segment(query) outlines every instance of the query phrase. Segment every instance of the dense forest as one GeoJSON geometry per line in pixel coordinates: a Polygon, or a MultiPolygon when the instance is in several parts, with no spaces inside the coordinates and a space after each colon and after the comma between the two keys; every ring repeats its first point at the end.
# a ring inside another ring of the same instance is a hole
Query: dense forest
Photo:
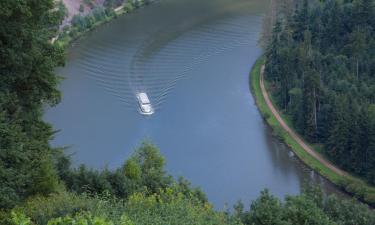
{"type": "MultiPolygon", "coordinates": [[[[67,225],[78,224],[94,224],[98,225],[117,224],[128,225],[139,224],[173,224],[177,225],[188,224],[256,224],[292,225],[299,224],[325,225],[330,224],[345,225],[354,224],[375,225],[375,215],[367,206],[348,200],[341,200],[333,196],[324,199],[320,190],[314,187],[307,186],[302,194],[297,196],[289,196],[283,201],[273,197],[266,189],[251,205],[249,210],[240,201],[232,211],[215,211],[203,192],[182,178],[176,180],[165,172],[165,159],[154,145],[144,142],[121,167],[115,170],[93,170],[82,166],[75,168],[70,165],[70,159],[64,153],[64,149],[53,149],[48,143],[54,134],[53,128],[42,120],[43,109],[45,105],[56,105],[60,99],[60,92],[56,89],[60,78],[54,74],[54,68],[64,64],[64,49],[48,41],[57,34],[59,25],[64,15],[56,9],[53,0],[1,0],[0,5],[0,194],[0,224],[28,225],[33,224],[67,225]]],[[[360,64],[360,79],[364,79],[364,65],[360,64]]]]}
{"type": "Polygon", "coordinates": [[[39,1],[25,1],[1,0],[0,6],[0,131],[0,208],[7,208],[13,207],[18,202],[29,196],[41,193],[49,193],[57,189],[58,183],[58,178],[52,162],[53,151],[49,145],[49,141],[53,134],[53,128],[41,120],[43,105],[46,104],[54,105],[60,101],[60,92],[56,89],[59,79],[53,72],[55,67],[63,65],[63,49],[49,43],[49,39],[55,35],[63,15],[54,10],[54,1],[49,0],[39,1]]]}
{"type": "Polygon", "coordinates": [[[274,98],[280,109],[288,115],[291,123],[310,143],[321,143],[323,147],[323,152],[336,164],[348,171],[364,178],[371,184],[375,184],[375,2],[371,0],[343,0],[309,1],[299,1],[295,10],[285,10],[289,7],[281,7],[273,28],[272,36],[269,41],[266,56],[266,77],[274,98]]]}

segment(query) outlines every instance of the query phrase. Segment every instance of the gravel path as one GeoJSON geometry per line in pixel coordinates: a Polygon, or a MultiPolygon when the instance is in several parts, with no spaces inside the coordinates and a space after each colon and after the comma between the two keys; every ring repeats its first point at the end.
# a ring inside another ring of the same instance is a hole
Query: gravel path
{"type": "Polygon", "coordinates": [[[272,113],[283,128],[303,149],[309,154],[321,163],[327,167],[335,173],[341,176],[347,175],[346,174],[346,172],[345,172],[326,160],[314,150],[305,143],[286,123],[282,118],[275,107],[273,105],[270,99],[267,91],[264,84],[264,70],[265,66],[263,65],[261,69],[260,80],[260,85],[262,93],[263,96],[269,109],[270,109],[272,113]]]}

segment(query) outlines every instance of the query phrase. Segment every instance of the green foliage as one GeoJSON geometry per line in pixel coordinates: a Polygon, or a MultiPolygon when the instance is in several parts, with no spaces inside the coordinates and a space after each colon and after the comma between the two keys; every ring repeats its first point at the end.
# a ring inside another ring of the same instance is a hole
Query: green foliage
{"type": "Polygon", "coordinates": [[[105,6],[109,8],[115,8],[121,5],[126,1],[124,0],[106,0],[104,3],[105,6]]]}
{"type": "Polygon", "coordinates": [[[78,213],[82,211],[94,211],[101,204],[103,204],[107,201],[96,198],[92,198],[86,195],[79,196],[75,194],[64,192],[59,192],[51,195],[47,197],[43,196],[36,196],[29,200],[25,203],[13,209],[13,212],[17,212],[17,214],[23,213],[29,217],[37,224],[47,224],[48,221],[54,218],[63,217],[70,214],[74,214],[78,213]]]}
{"type": "Polygon", "coordinates": [[[56,104],[60,98],[60,93],[56,89],[59,79],[53,72],[55,67],[63,64],[63,49],[49,43],[49,38],[56,36],[58,25],[65,14],[60,10],[54,10],[54,0],[40,0],[37,4],[33,1],[24,1],[2,0],[0,4],[0,47],[1,51],[0,58],[0,152],[0,208],[10,208],[27,197],[34,194],[47,194],[54,191],[57,186],[57,177],[51,162],[52,150],[48,143],[52,136],[52,128],[41,120],[43,104],[56,104]]]}
{"type": "Polygon", "coordinates": [[[256,224],[279,225],[309,224],[318,224],[325,225],[334,224],[324,212],[321,207],[323,203],[322,197],[311,189],[304,192],[304,194],[297,196],[288,196],[283,203],[278,199],[270,195],[268,191],[266,190],[262,192],[260,197],[251,204],[250,212],[246,212],[243,220],[245,224],[256,224]]]}
{"type": "Polygon", "coordinates": [[[12,224],[17,225],[30,225],[31,223],[31,222],[30,218],[26,217],[24,214],[20,213],[12,212],[11,215],[11,220],[12,224]]]}
{"type": "Polygon", "coordinates": [[[330,220],[328,216],[324,214],[323,210],[319,208],[312,200],[303,196],[291,197],[287,197],[285,205],[283,215],[284,220],[286,221],[291,225],[297,224],[316,225],[334,225],[335,223],[330,220]]]}
{"type": "MultiPolygon", "coordinates": [[[[259,109],[266,121],[272,128],[276,136],[283,140],[288,146],[290,146],[300,159],[306,164],[319,173],[324,176],[344,190],[351,194],[357,198],[362,200],[371,205],[375,205],[375,188],[367,184],[363,181],[355,178],[349,175],[343,176],[339,176],[307,153],[302,148],[281,126],[267,106],[261,92],[260,85],[260,69],[264,62],[264,58],[259,58],[253,67],[250,75],[251,87],[251,91],[252,91],[259,109]]],[[[286,116],[282,115],[285,121],[286,116]]]]}
{"type": "Polygon", "coordinates": [[[171,183],[172,179],[170,176],[167,176],[164,169],[165,161],[164,157],[161,155],[159,149],[153,145],[145,141],[135,152],[135,154],[130,158],[140,167],[141,175],[141,179],[140,184],[145,187],[152,193],[158,192],[158,189],[167,187],[171,183]]]}
{"type": "Polygon", "coordinates": [[[375,49],[375,3],[371,0],[342,1],[330,0],[317,2],[304,0],[296,8],[292,17],[285,16],[281,11],[274,27],[272,39],[266,51],[266,78],[272,88],[272,93],[277,105],[289,115],[295,128],[310,142],[322,143],[325,147],[324,154],[341,167],[364,178],[371,184],[375,184],[373,176],[375,172],[375,149],[372,143],[374,138],[373,131],[375,127],[373,121],[375,116],[370,109],[375,102],[375,55],[373,49],[375,49]]]}
{"type": "MultiPolygon", "coordinates": [[[[89,214],[79,214],[73,217],[67,216],[66,217],[53,219],[48,222],[48,225],[113,225],[113,223],[102,218],[98,217],[93,217],[89,214]]],[[[126,224],[124,223],[126,222],[122,223],[120,224],[126,224]]]]}
{"type": "Polygon", "coordinates": [[[202,203],[204,203],[208,202],[208,200],[204,192],[198,187],[192,187],[191,183],[189,181],[182,177],[178,177],[178,182],[172,186],[173,188],[176,192],[181,193],[187,197],[193,198],[202,203]]]}
{"type": "Polygon", "coordinates": [[[144,142],[135,152],[132,157],[127,160],[122,168],[119,168],[113,171],[106,169],[99,171],[88,169],[83,165],[78,168],[70,169],[70,163],[68,159],[60,155],[56,162],[60,178],[65,184],[68,190],[78,193],[82,193],[101,194],[105,192],[120,198],[125,198],[136,191],[147,190],[149,194],[156,193],[161,189],[168,187],[172,184],[172,177],[166,174],[164,168],[165,160],[156,147],[150,143],[144,142]]]}
{"type": "Polygon", "coordinates": [[[36,224],[67,224],[72,223],[80,224],[79,221],[84,221],[90,224],[96,224],[92,221],[100,221],[105,224],[191,224],[238,224],[238,220],[234,218],[230,218],[224,213],[214,211],[213,207],[208,202],[203,202],[193,194],[189,194],[183,193],[175,187],[170,187],[151,195],[147,193],[137,192],[133,194],[126,200],[117,199],[112,196],[97,196],[79,195],[63,192],[52,195],[48,197],[36,197],[29,200],[24,204],[14,209],[12,212],[22,219],[30,218],[36,224]]]}
{"type": "MultiPolygon", "coordinates": [[[[90,0],[89,6],[91,4],[90,8],[92,9],[90,13],[83,15],[78,14],[73,16],[72,20],[71,21],[72,27],[61,34],[62,37],[69,35],[70,38],[74,39],[76,38],[86,31],[90,30],[97,26],[97,25],[107,21],[114,17],[114,13],[112,8],[106,8],[99,6],[94,6],[90,0]]],[[[85,6],[81,5],[80,10],[82,12],[84,11],[84,7],[85,6]]]]}
{"type": "Polygon", "coordinates": [[[136,224],[153,224],[157,225],[168,224],[174,224],[178,225],[189,224],[238,224],[235,220],[231,220],[223,213],[219,213],[214,211],[211,205],[207,203],[202,204],[198,204],[194,198],[187,197],[181,193],[176,192],[172,189],[167,189],[159,194],[156,194],[151,196],[147,196],[143,194],[136,194],[130,197],[127,206],[126,214],[136,224]]]}
{"type": "MultiPolygon", "coordinates": [[[[297,224],[375,224],[374,214],[364,206],[330,197],[325,205],[320,192],[312,188],[299,196],[289,197],[283,202],[272,196],[266,191],[262,192],[261,197],[253,202],[248,212],[244,212],[244,207],[238,204],[234,215],[214,210],[201,190],[191,187],[190,183],[182,178],[175,182],[164,170],[165,160],[156,147],[146,142],[141,145],[123,167],[113,171],[107,169],[100,171],[88,169],[84,166],[71,170],[69,159],[59,150],[52,150],[48,143],[53,133],[52,128],[41,120],[42,108],[44,103],[54,104],[59,101],[60,96],[56,88],[59,79],[52,72],[54,67],[62,64],[62,49],[57,45],[50,44],[48,40],[55,35],[58,22],[63,16],[62,10],[53,11],[53,0],[40,0],[37,5],[32,1],[17,1],[5,0],[0,2],[0,43],[1,51],[0,104],[0,207],[13,210],[0,212],[0,223],[17,225],[48,224],[52,225],[79,224],[107,225],[111,224],[130,225],[154,224],[159,225],[210,224],[214,225],[227,224],[278,224],[282,225],[297,224]],[[70,192],[65,191],[59,183],[58,176],[70,192]]],[[[310,112],[318,101],[321,90],[316,78],[316,71],[312,70],[310,77],[311,84],[300,85],[298,89],[281,88],[283,101],[287,101],[286,95],[294,93],[296,98],[309,98],[309,108],[303,110],[310,112]],[[317,96],[310,93],[317,90],[317,96]]],[[[375,110],[373,103],[364,108],[352,103],[351,112],[360,112],[365,116],[357,121],[360,128],[364,127],[366,133],[375,134],[373,127],[375,110]]],[[[86,19],[76,18],[77,27],[82,26],[86,29],[91,29],[97,21],[108,17],[108,11],[98,7],[86,19]]],[[[371,11],[366,1],[358,1],[355,12],[360,15],[362,26],[372,21],[371,11]]],[[[306,31],[308,24],[300,21],[295,37],[300,39],[310,37],[306,31]]],[[[355,183],[349,183],[345,186],[358,190],[363,198],[374,199],[374,195],[370,195],[355,183]]],[[[363,44],[363,38],[358,32],[350,39],[353,46],[363,44]]],[[[316,122],[312,120],[304,124],[315,139],[316,122]]],[[[365,50],[360,49],[354,59],[359,72],[364,70],[357,62],[365,50]]],[[[366,140],[370,150],[375,146],[373,135],[366,140]]],[[[297,18],[306,18],[307,2],[297,18]]],[[[301,52],[308,53],[310,48],[309,42],[305,41],[301,52]]],[[[350,88],[349,82],[343,82],[337,88],[350,88]]],[[[359,149],[354,140],[350,139],[348,146],[359,149]]],[[[280,51],[280,55],[274,58],[275,62],[289,51],[280,51]]],[[[365,164],[371,170],[373,161],[371,157],[365,164]]],[[[372,86],[363,91],[372,97],[372,86]]],[[[313,60],[308,58],[303,62],[311,67],[313,60]]],[[[375,173],[366,173],[367,179],[374,179],[375,173]]],[[[365,157],[373,152],[369,151],[360,156],[365,157]]],[[[354,119],[355,115],[349,114],[347,118],[354,119]]],[[[279,37],[275,38],[274,45],[279,42],[279,37]]],[[[357,79],[365,77],[357,73],[357,79]]],[[[346,130],[341,127],[337,125],[337,130],[346,130]]],[[[280,26],[274,30],[282,30],[280,26]]],[[[287,83],[284,76],[283,84],[287,83]]]]}
{"type": "Polygon", "coordinates": [[[330,196],[325,201],[319,188],[307,186],[302,194],[295,196],[287,196],[283,202],[273,196],[266,190],[262,192],[260,197],[251,203],[249,211],[244,211],[244,206],[240,203],[236,205],[235,213],[231,214],[225,212],[215,211],[209,203],[200,201],[192,195],[187,195],[174,188],[167,188],[151,195],[140,192],[133,193],[127,200],[116,199],[110,196],[96,196],[78,195],[67,193],[54,194],[49,197],[40,197],[31,199],[24,205],[13,210],[11,214],[11,221],[20,221],[26,224],[55,224],[59,225],[72,224],[96,224],[105,225],[109,224],[140,225],[163,225],[167,224],[174,225],[195,224],[230,225],[234,224],[257,225],[293,225],[297,224],[316,225],[349,225],[353,224],[372,225],[375,221],[375,214],[366,206],[350,200],[340,200],[334,196],[330,196]]]}
{"type": "Polygon", "coordinates": [[[270,225],[293,225],[297,224],[316,225],[343,225],[356,224],[367,225],[374,224],[375,220],[375,214],[365,205],[348,200],[340,200],[335,196],[330,196],[327,200],[323,200],[323,196],[321,192],[317,187],[307,186],[303,193],[297,196],[287,196],[283,202],[274,197],[266,190],[262,192],[260,197],[252,203],[249,212],[242,212],[242,223],[250,225],[261,225],[265,224],[270,225]]]}
{"type": "Polygon", "coordinates": [[[251,204],[250,212],[248,214],[245,218],[246,218],[245,222],[248,224],[256,223],[274,225],[283,223],[282,222],[282,209],[281,202],[276,198],[270,195],[268,191],[266,190],[262,192],[260,197],[251,204]]]}
{"type": "Polygon", "coordinates": [[[349,225],[353,224],[370,225],[375,223],[375,214],[370,210],[369,210],[367,206],[361,204],[357,204],[353,201],[344,200],[340,200],[335,196],[329,196],[324,207],[325,213],[334,221],[339,225],[349,225]]]}
{"type": "MultiPolygon", "coordinates": [[[[114,0],[108,0],[104,1],[103,6],[97,5],[91,0],[85,0],[85,4],[91,8],[90,12],[84,15],[80,14],[74,15],[71,21],[71,26],[66,26],[64,30],[60,33],[58,42],[60,46],[66,46],[72,41],[78,38],[86,32],[91,30],[103,23],[107,22],[114,18],[123,13],[128,13],[141,6],[144,4],[148,4],[153,1],[146,1],[146,2],[135,0],[136,1],[114,0]],[[124,6],[123,10],[116,12],[115,13],[114,9],[121,6],[124,6]]],[[[80,12],[84,12],[84,6],[80,5],[80,12]]]]}
{"type": "Polygon", "coordinates": [[[65,5],[62,0],[58,2],[57,5],[59,16],[60,18],[64,18],[68,15],[68,11],[65,5]]]}
{"type": "Polygon", "coordinates": [[[132,180],[139,180],[141,176],[141,169],[138,163],[133,159],[128,159],[130,160],[127,160],[124,166],[124,173],[126,177],[132,180]]]}
{"type": "Polygon", "coordinates": [[[134,6],[130,3],[126,3],[128,4],[125,4],[124,9],[126,12],[130,12],[134,10],[134,6]]]}

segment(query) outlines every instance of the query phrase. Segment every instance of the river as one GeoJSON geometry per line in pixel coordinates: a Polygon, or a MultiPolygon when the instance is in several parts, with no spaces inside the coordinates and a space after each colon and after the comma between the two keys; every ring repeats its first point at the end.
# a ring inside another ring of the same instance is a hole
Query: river
{"type": "Polygon", "coordinates": [[[167,161],[166,170],[174,176],[183,176],[202,189],[216,208],[222,209],[227,202],[230,206],[240,199],[247,204],[258,196],[261,190],[267,188],[278,197],[299,193],[304,182],[311,181],[320,185],[325,193],[337,192],[334,186],[302,164],[287,147],[274,137],[260,115],[249,90],[249,70],[261,52],[258,42],[263,15],[269,5],[267,0],[163,0],[128,15],[122,16],[86,35],[75,43],[68,51],[66,66],[57,70],[57,74],[65,78],[60,85],[63,95],[62,101],[57,107],[46,109],[45,120],[51,123],[58,132],[52,142],[53,146],[69,146],[68,153],[72,155],[75,165],[82,163],[94,168],[115,168],[121,165],[124,161],[143,140],[150,140],[160,148],[167,161]],[[147,92],[156,112],[150,117],[140,116],[135,94],[140,91],[147,92]]]}

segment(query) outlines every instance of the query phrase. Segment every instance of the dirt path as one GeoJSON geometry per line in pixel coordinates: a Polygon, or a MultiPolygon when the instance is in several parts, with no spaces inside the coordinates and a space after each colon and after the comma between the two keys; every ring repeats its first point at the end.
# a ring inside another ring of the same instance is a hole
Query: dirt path
{"type": "Polygon", "coordinates": [[[282,118],[276,109],[273,105],[266,90],[264,83],[264,71],[265,67],[264,64],[261,68],[260,77],[260,85],[262,93],[268,107],[277,120],[281,125],[286,132],[302,147],[306,152],[316,159],[335,173],[341,176],[346,175],[346,173],[342,170],[338,168],[326,160],[312,149],[290,128],[282,118]]]}

